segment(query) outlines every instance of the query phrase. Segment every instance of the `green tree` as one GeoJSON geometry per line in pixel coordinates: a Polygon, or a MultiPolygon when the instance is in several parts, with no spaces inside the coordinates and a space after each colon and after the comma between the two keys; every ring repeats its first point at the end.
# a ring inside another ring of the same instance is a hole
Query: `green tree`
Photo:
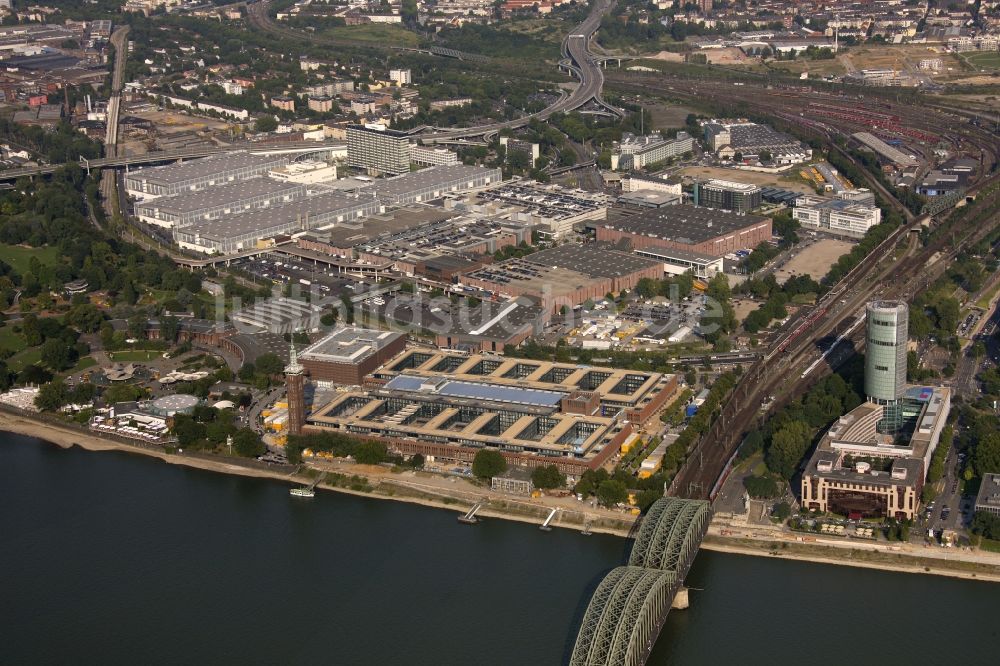
{"type": "Polygon", "coordinates": [[[171,315],[165,315],[160,318],[160,332],[161,338],[168,343],[172,344],[176,342],[180,328],[180,322],[178,318],[171,315]]]}
{"type": "Polygon", "coordinates": [[[564,487],[566,483],[566,475],[562,473],[556,465],[552,465],[537,467],[532,471],[531,480],[535,488],[540,489],[551,489],[564,487]]]}
{"type": "Polygon", "coordinates": [[[382,443],[374,440],[366,440],[358,445],[355,450],[354,457],[357,463],[374,465],[385,461],[387,454],[386,446],[382,443]]]}
{"type": "Polygon", "coordinates": [[[258,435],[252,429],[244,428],[237,431],[233,436],[233,451],[238,455],[242,457],[250,457],[255,458],[265,453],[266,448],[258,435]]]}
{"type": "Polygon", "coordinates": [[[627,500],[628,494],[627,488],[624,482],[618,480],[610,479],[600,483],[596,491],[596,495],[599,503],[606,507],[612,507],[627,500]]]}
{"type": "Polygon", "coordinates": [[[793,476],[801,460],[808,449],[811,441],[809,425],[802,421],[791,421],[772,435],[771,442],[765,457],[766,463],[769,469],[787,480],[793,476]]]}
{"type": "Polygon", "coordinates": [[[336,309],[335,309],[323,314],[320,320],[322,325],[327,326],[333,326],[337,323],[338,313],[336,309]]]}
{"type": "Polygon", "coordinates": [[[272,132],[277,129],[278,123],[274,117],[270,115],[265,115],[256,119],[255,124],[255,130],[258,132],[272,132]]]}
{"type": "Polygon", "coordinates": [[[70,368],[75,362],[76,353],[74,347],[67,345],[62,339],[56,338],[47,340],[43,343],[40,349],[40,358],[42,363],[51,369],[58,372],[70,368]]]}
{"type": "Polygon", "coordinates": [[[97,307],[90,303],[86,303],[72,308],[66,315],[66,323],[85,333],[92,333],[98,330],[101,326],[103,319],[103,314],[97,307]]]}
{"type": "Polygon", "coordinates": [[[69,393],[65,384],[60,380],[55,380],[41,386],[34,402],[36,407],[43,411],[53,411],[57,410],[66,404],[69,399],[69,393]]]}
{"type": "Polygon", "coordinates": [[[206,426],[196,421],[192,416],[184,414],[177,414],[174,418],[173,432],[177,438],[178,444],[182,447],[191,447],[206,437],[206,426]]]}
{"type": "Polygon", "coordinates": [[[507,462],[500,452],[492,449],[480,449],[476,454],[473,461],[472,470],[473,474],[478,478],[483,480],[487,480],[504,473],[507,468],[507,462]]]}
{"type": "Polygon", "coordinates": [[[782,521],[786,520],[791,514],[791,506],[786,502],[780,502],[773,507],[772,515],[782,521]]]}
{"type": "Polygon", "coordinates": [[[262,374],[271,376],[280,374],[283,370],[284,364],[280,358],[276,354],[268,352],[257,357],[255,361],[256,370],[262,374]]]}
{"type": "Polygon", "coordinates": [[[783,483],[779,485],[778,480],[772,475],[766,474],[762,476],[753,475],[743,478],[743,483],[749,496],[756,499],[767,499],[779,497],[782,493],[782,489],[783,483]]]}
{"type": "Polygon", "coordinates": [[[1000,433],[992,432],[979,440],[975,448],[974,466],[978,475],[982,476],[987,473],[1000,473],[1000,433]]]}

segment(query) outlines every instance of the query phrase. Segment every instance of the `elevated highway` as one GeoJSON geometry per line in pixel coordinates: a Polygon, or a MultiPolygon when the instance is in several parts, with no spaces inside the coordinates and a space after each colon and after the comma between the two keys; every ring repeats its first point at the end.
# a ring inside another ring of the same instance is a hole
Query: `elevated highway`
{"type": "Polygon", "coordinates": [[[642,521],[627,565],[614,568],[599,584],[588,605],[580,626],[569,662],[570,666],[642,666],[648,658],[676,596],[682,591],[684,580],[710,524],[712,511],[708,501],[663,498],[653,503],[642,521]]]}
{"type": "MultiPolygon", "coordinates": [[[[526,126],[534,120],[545,120],[554,114],[576,110],[593,103],[607,114],[619,117],[625,115],[622,111],[604,102],[601,96],[604,80],[603,72],[594,54],[590,52],[590,42],[600,25],[602,18],[613,8],[615,0],[597,0],[587,18],[570,33],[560,46],[563,60],[560,66],[579,78],[579,83],[569,95],[562,97],[541,111],[515,119],[471,127],[429,132],[418,136],[426,144],[450,143],[458,140],[492,135],[504,129],[514,129],[526,126]]],[[[447,56],[484,64],[490,61],[483,57],[440,47],[420,48],[388,46],[384,44],[343,40],[338,41],[277,25],[269,16],[270,0],[263,0],[249,5],[250,24],[254,28],[287,37],[300,39],[327,46],[350,45],[447,56]]]]}
{"type": "MultiPolygon", "coordinates": [[[[310,141],[284,144],[243,143],[224,146],[216,146],[189,148],[165,151],[153,151],[139,155],[111,156],[91,160],[81,159],[79,165],[88,170],[93,169],[128,166],[141,166],[245,151],[258,154],[295,154],[299,156],[333,150],[344,150],[347,145],[341,142],[320,142],[310,141]]],[[[63,164],[34,166],[0,171],[0,180],[11,180],[22,177],[51,174],[61,168],[63,164]]]]}

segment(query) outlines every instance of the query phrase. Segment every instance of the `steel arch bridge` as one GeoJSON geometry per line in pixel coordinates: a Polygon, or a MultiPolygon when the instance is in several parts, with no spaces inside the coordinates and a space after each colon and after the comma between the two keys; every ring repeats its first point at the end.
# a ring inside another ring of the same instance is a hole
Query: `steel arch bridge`
{"type": "Polygon", "coordinates": [[[688,500],[676,498],[662,498],[653,504],[644,518],[630,557],[629,565],[656,569],[673,572],[683,579],[708,528],[712,514],[709,502],[702,500],[688,500]]]}
{"type": "Polygon", "coordinates": [[[585,613],[570,662],[570,666],[595,666],[609,664],[625,666],[641,666],[646,660],[680,584],[676,576],[672,573],[631,566],[621,566],[610,571],[597,588],[585,613]]]}
{"type": "Polygon", "coordinates": [[[676,595],[683,586],[684,578],[710,523],[712,513],[709,501],[663,498],[652,505],[644,518],[637,536],[628,565],[613,569],[600,583],[586,609],[570,659],[569,666],[641,666],[646,662],[676,595]]]}

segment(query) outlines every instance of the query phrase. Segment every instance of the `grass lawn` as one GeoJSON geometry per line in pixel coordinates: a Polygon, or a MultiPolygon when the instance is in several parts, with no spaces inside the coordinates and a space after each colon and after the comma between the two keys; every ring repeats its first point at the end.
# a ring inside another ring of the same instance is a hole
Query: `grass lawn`
{"type": "Polygon", "coordinates": [[[980,52],[965,53],[961,55],[974,66],[980,69],[987,70],[1000,69],[1000,52],[994,51],[978,51],[980,52]]]}
{"type": "Polygon", "coordinates": [[[58,248],[53,247],[33,248],[12,245],[0,244],[0,259],[11,266],[19,273],[23,275],[28,273],[30,260],[34,255],[44,265],[54,265],[58,258],[58,248]]]}
{"type": "Polygon", "coordinates": [[[0,349],[13,351],[14,353],[22,351],[26,346],[24,340],[20,335],[16,334],[11,326],[5,326],[0,329],[0,349]]]}
{"type": "Polygon", "coordinates": [[[984,310],[988,308],[991,300],[995,297],[998,291],[1000,291],[1000,282],[997,283],[982,295],[980,299],[976,301],[976,306],[984,310]]]}
{"type": "Polygon", "coordinates": [[[96,365],[96,360],[90,356],[85,356],[80,358],[74,367],[65,374],[75,374],[81,371],[96,365]]]}
{"type": "Polygon", "coordinates": [[[372,23],[362,25],[338,27],[329,29],[323,32],[333,38],[349,40],[379,42],[387,45],[404,46],[418,46],[420,39],[418,35],[400,26],[387,24],[372,23]]]}
{"type": "Polygon", "coordinates": [[[19,372],[27,366],[40,361],[41,351],[41,346],[25,349],[11,357],[7,362],[10,369],[15,372],[19,372]]]}
{"type": "Polygon", "coordinates": [[[991,552],[1000,553],[1000,541],[982,538],[979,545],[980,548],[991,552]]]}
{"type": "Polygon", "coordinates": [[[112,360],[122,362],[129,362],[150,361],[162,357],[164,350],[130,350],[124,351],[109,352],[109,355],[112,360]]]}

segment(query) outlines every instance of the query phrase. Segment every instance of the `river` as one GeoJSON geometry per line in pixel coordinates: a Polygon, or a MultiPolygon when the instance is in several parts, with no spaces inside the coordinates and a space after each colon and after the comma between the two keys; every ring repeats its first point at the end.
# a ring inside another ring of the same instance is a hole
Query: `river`
{"type": "MultiPolygon", "coordinates": [[[[282,664],[557,665],[564,662],[589,590],[624,557],[625,540],[493,520],[471,527],[458,524],[454,513],[401,503],[320,492],[313,501],[290,498],[285,484],[189,469],[123,453],[67,450],[29,438],[0,433],[0,664],[282,664]]],[[[670,614],[649,663],[657,665],[784,664],[805,659],[811,664],[994,663],[998,634],[995,584],[701,552],[689,576],[692,608],[670,614]]]]}

